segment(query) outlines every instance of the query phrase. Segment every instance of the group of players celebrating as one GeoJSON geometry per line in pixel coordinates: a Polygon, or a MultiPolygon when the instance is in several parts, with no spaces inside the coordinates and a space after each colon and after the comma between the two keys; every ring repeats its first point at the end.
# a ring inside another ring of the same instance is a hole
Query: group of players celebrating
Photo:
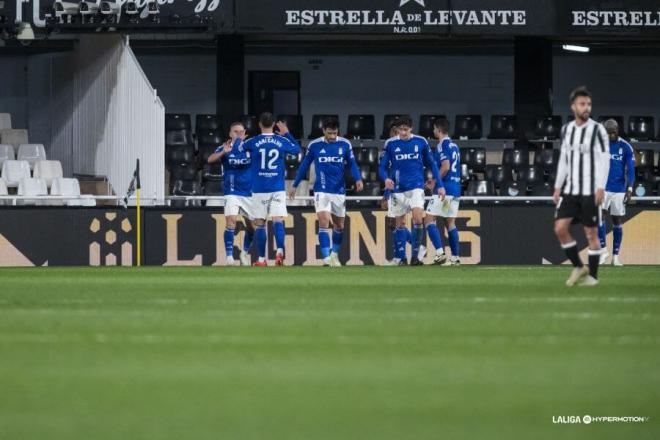
{"type": "MultiPolygon", "coordinates": [[[[404,117],[397,120],[392,128],[392,137],[386,141],[380,161],[379,175],[384,184],[389,217],[394,218],[394,259],[388,264],[407,265],[406,246],[409,241],[412,247],[410,265],[421,265],[425,249],[423,243],[427,231],[436,251],[433,263],[458,265],[459,238],[455,223],[458,211],[461,186],[459,148],[448,136],[449,124],[445,119],[435,120],[434,133],[440,142],[433,151],[425,138],[412,134],[412,119],[404,117]],[[441,236],[436,224],[436,217],[445,218],[452,257],[447,263],[441,236]],[[429,188],[434,193],[425,210],[424,188],[429,188]],[[412,233],[406,226],[408,214],[412,214],[412,233]],[[431,171],[432,178],[426,179],[426,169],[431,171]]],[[[262,113],[259,118],[260,135],[246,139],[246,130],[241,122],[234,122],[230,128],[230,139],[216,149],[208,159],[209,164],[221,161],[224,168],[224,179],[226,227],[224,237],[227,265],[236,265],[234,258],[234,240],[237,218],[240,214],[247,219],[245,237],[240,256],[240,265],[251,265],[250,248],[255,241],[259,259],[252,266],[267,266],[267,219],[271,217],[276,247],[275,265],[284,266],[285,238],[284,220],[287,215],[285,183],[285,155],[298,155],[302,149],[283,121],[276,121],[271,113],[262,113]]],[[[323,122],[323,136],[310,142],[288,195],[291,199],[295,198],[296,190],[313,163],[315,168],[314,203],[319,222],[318,239],[324,266],[340,267],[339,252],[342,244],[346,206],[345,168],[349,166],[357,192],[362,191],[363,184],[350,141],[339,136],[338,120],[328,119],[323,122]]]]}
{"type": "MultiPolygon", "coordinates": [[[[562,128],[561,149],[553,198],[557,206],[555,217],[555,233],[574,268],[567,285],[597,285],[597,266],[606,262],[609,256],[606,246],[606,229],[602,214],[610,213],[613,225],[612,265],[622,265],[619,256],[623,233],[622,224],[626,204],[631,198],[634,179],[634,153],[631,145],[621,138],[616,120],[608,120],[602,125],[591,119],[591,95],[584,87],[574,90],[570,99],[574,120],[562,128]],[[577,222],[582,223],[589,246],[589,268],[583,265],[568,226],[577,222]]],[[[427,233],[436,251],[432,264],[459,265],[459,234],[456,227],[461,191],[460,149],[449,136],[449,122],[444,119],[434,120],[434,134],[439,143],[432,150],[426,138],[413,134],[411,118],[402,116],[391,128],[391,137],[385,142],[379,164],[379,176],[384,185],[383,207],[387,209],[388,224],[393,234],[394,258],[387,265],[421,265],[427,250],[423,244],[427,233]],[[437,224],[438,217],[444,219],[451,255],[448,260],[437,224]],[[425,188],[432,192],[431,200],[425,203],[425,188]],[[412,250],[409,264],[406,251],[408,242],[412,250]],[[412,217],[412,230],[407,225],[409,213],[412,217]]],[[[247,218],[245,238],[240,255],[240,265],[267,266],[267,220],[271,217],[276,247],[275,265],[284,266],[285,238],[284,220],[287,216],[285,181],[285,155],[298,155],[302,149],[284,122],[275,120],[271,113],[262,113],[259,119],[261,134],[247,140],[244,124],[235,121],[230,128],[230,138],[209,157],[209,163],[221,161],[224,168],[225,207],[226,227],[224,234],[227,265],[234,265],[234,237],[238,215],[247,218]],[[252,263],[249,249],[255,241],[259,260],[252,263]]],[[[345,169],[349,168],[359,193],[364,187],[350,141],[339,136],[339,123],[334,118],[323,122],[323,136],[310,142],[288,195],[291,200],[295,198],[297,188],[313,164],[315,168],[314,203],[319,222],[318,237],[323,266],[340,267],[339,255],[343,237],[346,209],[345,169]]]]}

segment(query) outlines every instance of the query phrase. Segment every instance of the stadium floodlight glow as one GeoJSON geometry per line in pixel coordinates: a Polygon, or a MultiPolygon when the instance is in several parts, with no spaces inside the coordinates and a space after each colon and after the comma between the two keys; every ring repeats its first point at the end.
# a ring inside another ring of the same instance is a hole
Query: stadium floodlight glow
{"type": "Polygon", "coordinates": [[[566,45],[562,45],[562,49],[568,51],[584,53],[588,53],[590,50],[590,48],[586,46],[574,45],[564,44],[566,45]]]}
{"type": "Polygon", "coordinates": [[[54,9],[56,18],[59,23],[64,23],[68,21],[71,22],[71,17],[77,15],[79,12],[79,4],[74,2],[70,2],[58,0],[54,4],[54,9]]]}
{"type": "Polygon", "coordinates": [[[110,0],[106,0],[101,2],[100,7],[101,14],[106,18],[107,22],[114,23],[118,23],[121,12],[121,7],[119,3],[115,1],[110,0]]]}

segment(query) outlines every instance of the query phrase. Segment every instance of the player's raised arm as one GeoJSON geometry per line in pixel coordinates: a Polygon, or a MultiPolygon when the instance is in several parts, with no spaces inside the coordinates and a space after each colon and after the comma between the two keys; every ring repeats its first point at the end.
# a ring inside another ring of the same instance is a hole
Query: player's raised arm
{"type": "Polygon", "coordinates": [[[217,162],[221,160],[223,156],[229,154],[234,146],[240,144],[241,139],[236,139],[232,144],[231,140],[228,140],[223,144],[216,148],[216,150],[207,158],[207,163],[211,164],[217,162]]]}
{"type": "Polygon", "coordinates": [[[289,154],[296,155],[300,153],[301,149],[300,145],[297,140],[290,132],[285,122],[279,121],[275,123],[281,136],[283,136],[288,142],[283,144],[284,151],[289,154]]]}

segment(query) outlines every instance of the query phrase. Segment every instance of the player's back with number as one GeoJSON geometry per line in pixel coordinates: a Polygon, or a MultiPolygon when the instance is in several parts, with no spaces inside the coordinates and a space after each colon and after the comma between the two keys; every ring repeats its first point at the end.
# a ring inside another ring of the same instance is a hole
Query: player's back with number
{"type": "Polygon", "coordinates": [[[300,151],[300,147],[294,142],[287,137],[276,134],[261,134],[253,138],[247,140],[244,144],[244,149],[252,153],[252,193],[271,193],[285,190],[285,162],[286,154],[290,154],[297,155],[300,151]]]}
{"type": "Polygon", "coordinates": [[[443,182],[448,196],[460,197],[461,193],[461,166],[460,151],[458,145],[449,138],[445,138],[438,147],[439,157],[436,158],[437,163],[441,164],[443,160],[447,160],[449,163],[449,169],[443,177],[443,182]]]}

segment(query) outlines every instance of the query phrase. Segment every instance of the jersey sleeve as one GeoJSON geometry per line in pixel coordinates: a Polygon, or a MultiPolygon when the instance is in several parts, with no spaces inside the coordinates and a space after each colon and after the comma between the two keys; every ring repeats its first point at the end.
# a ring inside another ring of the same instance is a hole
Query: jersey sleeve
{"type": "Polygon", "coordinates": [[[292,186],[297,188],[301,181],[307,174],[307,172],[313,161],[315,156],[315,149],[313,145],[309,145],[306,153],[297,171],[295,179],[292,186]]]}
{"type": "Polygon", "coordinates": [[[566,135],[567,125],[565,125],[562,129],[561,135],[560,152],[555,183],[555,189],[561,189],[568,175],[568,169],[569,165],[565,139],[566,135]]]}
{"type": "Polygon", "coordinates": [[[356,182],[362,180],[359,168],[353,152],[352,145],[348,142],[348,147],[345,153],[345,159],[350,167],[351,173],[353,177],[356,182]]]}
{"type": "Polygon", "coordinates": [[[439,173],[438,166],[432,154],[428,142],[423,148],[424,159],[427,165],[431,170],[433,177],[436,182],[436,190],[443,187],[442,179],[440,178],[439,173]]]}
{"type": "Polygon", "coordinates": [[[626,188],[632,188],[634,184],[635,178],[635,159],[634,152],[632,146],[628,145],[627,151],[626,166],[627,177],[626,182],[626,188]]]}
{"type": "Polygon", "coordinates": [[[380,160],[379,167],[379,175],[380,179],[384,182],[389,178],[388,169],[390,165],[391,159],[391,155],[389,150],[389,146],[386,144],[383,151],[383,154],[380,160]]]}
{"type": "Polygon", "coordinates": [[[595,159],[594,157],[595,171],[595,181],[596,189],[605,189],[609,173],[610,161],[610,156],[609,139],[606,131],[602,124],[598,124],[597,128],[597,140],[598,148],[594,148],[595,159]]]}
{"type": "Polygon", "coordinates": [[[450,141],[446,138],[439,147],[438,156],[438,161],[437,165],[440,166],[443,161],[448,161],[450,158],[450,141]]]}
{"type": "Polygon", "coordinates": [[[256,138],[249,138],[243,141],[243,149],[247,151],[252,151],[254,148],[254,139],[256,138]]]}
{"type": "Polygon", "coordinates": [[[283,142],[285,152],[289,154],[296,155],[302,150],[297,140],[293,136],[289,131],[283,136],[287,142],[283,142]]]}

